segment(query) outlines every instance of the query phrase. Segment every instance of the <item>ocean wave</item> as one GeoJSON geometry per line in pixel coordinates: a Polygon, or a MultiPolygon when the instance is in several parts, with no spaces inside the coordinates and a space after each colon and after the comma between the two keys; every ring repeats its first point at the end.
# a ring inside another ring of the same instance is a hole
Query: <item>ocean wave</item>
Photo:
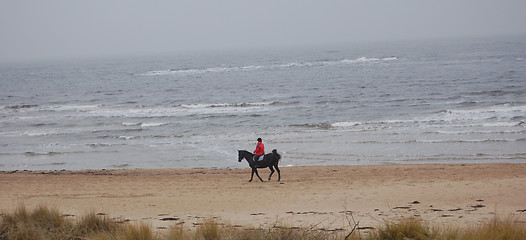
{"type": "Polygon", "coordinates": [[[105,147],[109,147],[114,145],[116,144],[100,143],[88,143],[85,145],[93,148],[105,147]]]}
{"type": "Polygon", "coordinates": [[[392,119],[392,120],[370,121],[359,122],[353,121],[347,121],[337,122],[330,124],[332,127],[337,128],[361,128],[366,129],[385,128],[389,128],[397,126],[409,126],[418,122],[414,120],[402,120],[392,119]]]}
{"type": "Polygon", "coordinates": [[[57,135],[63,134],[65,133],[58,132],[54,130],[37,130],[33,131],[28,131],[20,132],[16,132],[16,135],[22,135],[34,137],[40,136],[44,136],[57,135]]]}
{"type": "Polygon", "coordinates": [[[186,108],[192,109],[211,108],[241,108],[254,107],[261,106],[278,105],[282,103],[280,102],[275,101],[273,102],[265,102],[245,103],[209,103],[189,104],[182,104],[181,107],[186,108]]]}
{"type": "Polygon", "coordinates": [[[250,66],[227,67],[214,67],[204,68],[184,69],[180,69],[158,70],[154,70],[146,72],[147,73],[138,74],[136,75],[147,76],[151,76],[174,75],[192,75],[210,73],[224,72],[239,71],[248,71],[266,68],[265,66],[256,66],[252,65],[250,66]]]}
{"type": "Polygon", "coordinates": [[[293,124],[290,126],[294,127],[298,127],[313,128],[327,130],[331,128],[332,127],[331,124],[327,123],[317,123],[315,124],[293,124]]]}
{"type": "Polygon", "coordinates": [[[26,113],[43,112],[64,112],[68,111],[83,112],[87,112],[92,111],[95,109],[105,108],[105,105],[98,104],[96,105],[89,104],[83,105],[67,104],[62,105],[21,105],[7,106],[3,108],[9,110],[13,111],[26,113]]]}
{"type": "Polygon", "coordinates": [[[521,90],[513,90],[509,91],[503,90],[489,90],[487,91],[483,91],[465,92],[460,94],[462,95],[466,95],[481,96],[485,96],[496,97],[510,95],[521,95],[525,93],[521,90]]]}
{"type": "Polygon", "coordinates": [[[333,127],[344,127],[342,128],[348,127],[352,127],[357,126],[363,123],[357,122],[337,122],[330,125],[333,127]]]}
{"type": "Polygon", "coordinates": [[[59,125],[56,123],[34,123],[36,124],[32,124],[31,126],[36,127],[46,127],[59,125]]]}
{"type": "Polygon", "coordinates": [[[488,143],[511,142],[519,142],[523,139],[511,139],[513,138],[505,139],[489,139],[485,138],[483,139],[437,139],[433,140],[421,139],[396,140],[367,140],[350,142],[348,143],[355,144],[442,144],[446,143],[446,144],[469,143],[488,143]]]}
{"type": "Polygon", "coordinates": [[[273,109],[285,107],[291,105],[297,104],[297,102],[287,102],[274,101],[270,102],[228,103],[205,103],[183,104],[178,107],[181,114],[188,114],[192,115],[195,114],[225,116],[225,114],[232,116],[236,116],[240,114],[257,114],[263,112],[269,111],[273,109]]]}
{"type": "Polygon", "coordinates": [[[116,137],[119,139],[126,140],[138,139],[140,137],[138,136],[125,136],[124,135],[116,137]]]}
{"type": "Polygon", "coordinates": [[[390,119],[374,121],[343,121],[330,123],[330,129],[357,132],[374,132],[381,131],[386,134],[415,132],[424,133],[457,135],[478,134],[519,134],[523,133],[526,120],[526,106],[503,105],[485,107],[470,109],[465,109],[445,110],[425,115],[410,117],[406,119],[390,119]]]}
{"type": "Polygon", "coordinates": [[[440,130],[423,132],[426,134],[434,134],[455,135],[470,135],[477,134],[481,135],[496,134],[522,134],[526,133],[526,130],[522,129],[501,130],[489,128],[488,130],[477,130],[473,129],[469,130],[463,130],[457,131],[452,129],[466,128],[464,127],[447,128],[449,127],[447,126],[444,127],[445,130],[440,130]]]}
{"type": "Polygon", "coordinates": [[[29,157],[40,156],[53,156],[62,154],[64,153],[58,152],[25,152],[24,154],[29,157]]]}
{"type": "Polygon", "coordinates": [[[65,152],[58,152],[54,151],[46,152],[39,152],[29,151],[24,153],[25,156],[30,157],[48,156],[54,156],[66,154],[84,153],[83,151],[65,152]]]}
{"type": "Polygon", "coordinates": [[[125,122],[121,124],[124,126],[139,126],[143,123],[137,122],[125,122]]]}
{"type": "Polygon", "coordinates": [[[425,122],[432,121],[461,122],[489,122],[485,124],[494,124],[495,120],[499,122],[496,124],[508,124],[502,122],[516,122],[516,119],[526,119],[526,105],[513,105],[505,104],[503,105],[499,105],[479,108],[467,109],[459,109],[445,110],[439,111],[434,114],[428,116],[417,118],[416,120],[425,122]]]}
{"type": "MultiPolygon", "coordinates": [[[[27,112],[23,115],[19,114],[15,115],[11,114],[12,121],[23,120],[41,121],[32,125],[35,127],[47,127],[57,125],[56,123],[46,123],[45,121],[58,118],[61,119],[70,119],[92,117],[104,117],[111,118],[115,117],[146,118],[173,117],[186,116],[198,114],[239,114],[264,111],[271,107],[275,107],[291,105],[298,103],[291,102],[289,103],[285,102],[274,101],[270,102],[257,102],[225,103],[201,103],[183,104],[175,106],[140,106],[118,105],[64,105],[42,106],[32,108],[31,112],[27,112]]],[[[137,126],[148,127],[157,126],[159,123],[137,122],[122,122],[122,126],[137,126]]],[[[31,132],[27,134],[47,135],[54,133],[31,132]]],[[[166,122],[161,125],[166,125],[166,122]]]]}
{"type": "Polygon", "coordinates": [[[398,60],[398,58],[396,57],[385,57],[381,59],[384,61],[391,61],[398,60]]]}
{"type": "Polygon", "coordinates": [[[20,105],[15,105],[9,106],[5,106],[2,108],[14,110],[23,109],[36,108],[39,106],[37,105],[27,104],[24,104],[20,105]]]}
{"type": "Polygon", "coordinates": [[[378,58],[373,58],[361,57],[357,59],[347,59],[341,60],[341,62],[346,64],[353,63],[359,63],[372,62],[376,62],[382,60],[378,58]]]}
{"type": "Polygon", "coordinates": [[[166,125],[170,124],[169,123],[159,122],[153,122],[149,123],[141,123],[141,125],[139,126],[144,127],[158,127],[166,125]]]}
{"type": "Polygon", "coordinates": [[[394,61],[398,60],[398,57],[390,56],[392,57],[384,57],[380,58],[372,57],[361,57],[354,59],[327,60],[313,61],[301,61],[284,63],[280,64],[262,65],[233,66],[225,67],[218,67],[194,68],[175,69],[155,70],[151,70],[143,73],[135,74],[141,76],[153,76],[176,75],[192,75],[209,73],[228,72],[234,72],[273,69],[283,69],[298,68],[318,66],[365,63],[368,63],[386,61],[394,61]]]}
{"type": "Polygon", "coordinates": [[[67,104],[63,105],[59,105],[43,106],[38,110],[43,111],[49,111],[60,112],[69,111],[86,112],[98,109],[104,108],[106,106],[104,105],[98,104],[78,105],[72,105],[67,104]]]}

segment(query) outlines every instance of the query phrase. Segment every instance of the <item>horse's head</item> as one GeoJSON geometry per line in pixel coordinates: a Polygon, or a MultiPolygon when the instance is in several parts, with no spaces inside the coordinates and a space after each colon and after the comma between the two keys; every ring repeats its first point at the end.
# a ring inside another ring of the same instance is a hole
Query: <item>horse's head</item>
{"type": "Polygon", "coordinates": [[[238,162],[241,162],[244,157],[244,155],[242,155],[242,150],[238,150],[238,162]]]}

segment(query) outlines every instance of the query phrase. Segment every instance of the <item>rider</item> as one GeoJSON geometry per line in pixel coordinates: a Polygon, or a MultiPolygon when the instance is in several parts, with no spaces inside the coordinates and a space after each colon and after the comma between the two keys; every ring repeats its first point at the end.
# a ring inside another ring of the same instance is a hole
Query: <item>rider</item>
{"type": "Polygon", "coordinates": [[[261,138],[258,138],[257,141],[256,149],[254,151],[254,161],[257,167],[258,164],[259,157],[265,154],[264,149],[264,145],[261,138]]]}

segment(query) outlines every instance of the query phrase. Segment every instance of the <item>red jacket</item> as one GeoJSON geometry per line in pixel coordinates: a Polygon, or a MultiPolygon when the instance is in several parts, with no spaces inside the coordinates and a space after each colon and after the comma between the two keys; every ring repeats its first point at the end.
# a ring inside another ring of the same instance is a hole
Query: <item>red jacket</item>
{"type": "Polygon", "coordinates": [[[258,142],[256,146],[256,150],[255,148],[254,153],[257,155],[264,155],[265,153],[264,148],[264,144],[262,142],[258,142]]]}

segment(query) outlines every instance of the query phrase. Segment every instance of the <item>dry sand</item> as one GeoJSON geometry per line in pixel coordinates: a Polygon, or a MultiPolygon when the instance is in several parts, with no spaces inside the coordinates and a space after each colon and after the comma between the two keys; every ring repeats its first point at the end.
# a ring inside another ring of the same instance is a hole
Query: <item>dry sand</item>
{"type": "MultiPolygon", "coordinates": [[[[512,215],[522,222],[526,222],[526,164],[486,164],[464,165],[403,165],[357,166],[281,167],[282,181],[277,183],[277,173],[270,182],[261,182],[256,179],[249,183],[250,169],[191,169],[131,170],[0,172],[0,210],[11,211],[21,204],[30,208],[40,205],[56,207],[64,214],[80,216],[92,211],[125,220],[151,223],[154,228],[163,229],[182,222],[190,227],[206,218],[214,217],[223,222],[238,225],[260,227],[278,223],[294,226],[314,226],[327,229],[336,229],[348,226],[347,219],[353,217],[360,227],[375,227],[384,221],[417,216],[433,224],[443,225],[460,224],[476,224],[492,217],[495,213],[504,217],[512,215]]],[[[265,181],[269,173],[269,169],[260,169],[260,175],[265,181]]]]}

